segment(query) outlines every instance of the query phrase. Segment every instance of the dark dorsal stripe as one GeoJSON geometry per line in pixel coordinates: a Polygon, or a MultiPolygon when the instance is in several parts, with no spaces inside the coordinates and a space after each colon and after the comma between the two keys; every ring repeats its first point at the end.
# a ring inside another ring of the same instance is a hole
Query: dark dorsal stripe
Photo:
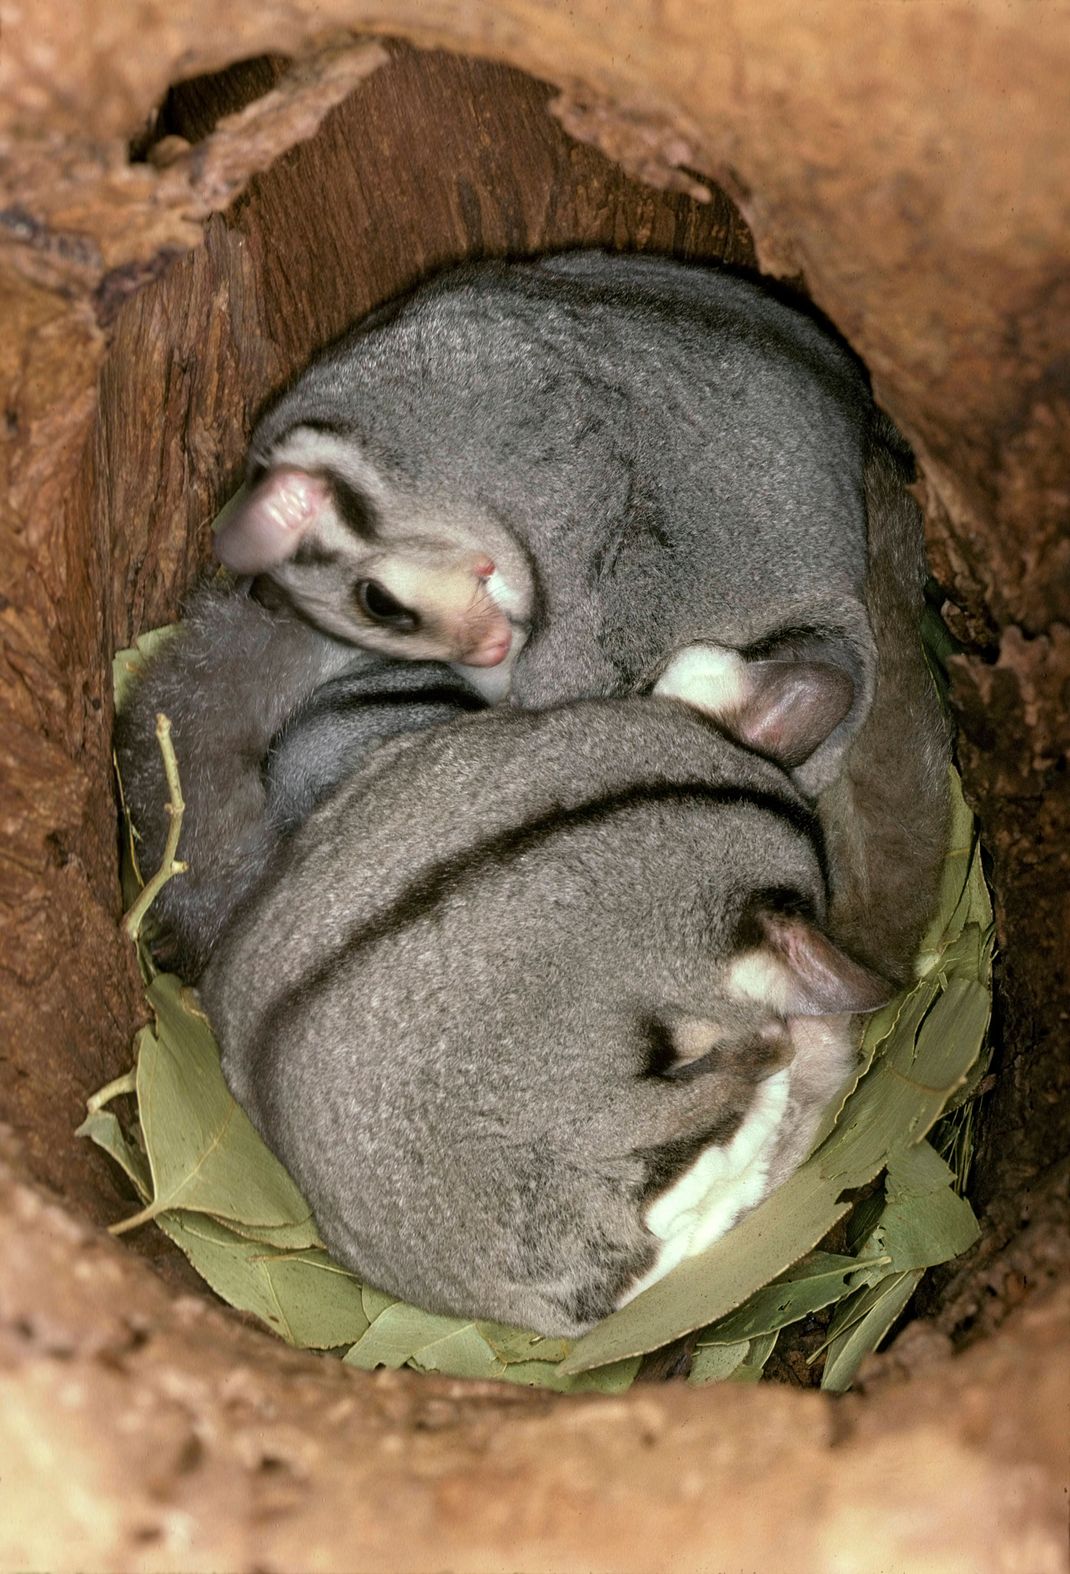
{"type": "Polygon", "coordinates": [[[418,876],[379,914],[353,930],[347,938],[269,1008],[261,1025],[262,1044],[277,1042],[285,1019],[313,998],[346,961],[431,912],[437,905],[482,874],[509,863],[558,836],[606,821],[644,806],[670,803],[685,808],[747,805],[778,817],[810,844],[818,860],[823,881],[828,885],[822,831],[815,815],[804,806],[776,793],[696,782],[643,784],[570,808],[554,810],[516,827],[511,827],[462,852],[440,861],[418,876]]]}
{"type": "Polygon", "coordinates": [[[365,693],[355,689],[325,694],[311,700],[296,713],[294,721],[301,724],[322,718],[336,718],[353,713],[394,708],[442,706],[467,712],[481,711],[487,707],[484,700],[472,690],[460,684],[455,686],[444,682],[406,689],[365,693]]]}

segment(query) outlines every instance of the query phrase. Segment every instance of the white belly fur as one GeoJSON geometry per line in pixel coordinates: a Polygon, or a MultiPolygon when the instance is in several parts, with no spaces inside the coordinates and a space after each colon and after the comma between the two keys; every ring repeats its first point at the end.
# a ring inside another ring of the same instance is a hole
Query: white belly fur
{"type": "Polygon", "coordinates": [[[791,1064],[759,1084],[752,1108],[730,1142],[704,1150],[678,1180],[652,1203],[643,1222],[661,1244],[651,1269],[621,1296],[621,1306],[661,1279],[682,1261],[708,1248],[806,1159],[823,1113],[845,1081],[856,1058],[857,1037],[849,1015],[819,1019],[794,1018],[789,1026],[796,1053],[791,1064]]]}
{"type": "Polygon", "coordinates": [[[774,1074],[760,1085],[752,1109],[729,1143],[704,1150],[685,1173],[650,1206],[645,1219],[646,1227],[664,1243],[651,1270],[625,1293],[620,1304],[624,1304],[660,1279],[685,1258],[697,1254],[725,1234],[744,1211],[754,1206],[765,1194],[771,1161],[776,1147],[790,1092],[790,1067],[774,1074]]]}

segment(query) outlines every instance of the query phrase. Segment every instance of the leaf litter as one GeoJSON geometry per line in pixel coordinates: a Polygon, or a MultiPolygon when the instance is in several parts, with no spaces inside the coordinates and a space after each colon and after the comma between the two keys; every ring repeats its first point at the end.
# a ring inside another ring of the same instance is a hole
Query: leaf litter
{"type": "MultiPolygon", "coordinates": [[[[77,1133],[97,1143],[122,1169],[142,1206],[111,1229],[118,1234],[152,1221],[172,1239],[215,1293],[297,1347],[344,1352],[345,1363],[367,1370],[389,1366],[569,1391],[619,1392],[634,1382],[644,1355],[689,1334],[695,1343],[689,1383],[758,1381],[783,1332],[817,1315],[829,1319],[823,1341],[807,1360],[823,1359],[822,1387],[841,1392],[902,1314],[925,1271],[972,1246],[980,1229],[963,1192],[968,1173],[973,1101],[985,1069],[992,946],[992,916],[976,827],[951,768],[952,815],[937,912],[921,944],[916,983],[865,1022],[855,1077],[827,1115],[810,1158],[790,1179],[711,1248],[689,1260],[574,1343],[502,1325],[428,1313],[360,1281],[325,1252],[308,1205],[226,1088],[214,1037],[194,994],[173,976],[156,972],[143,932],[135,941],[154,1019],[136,1038],[134,1072],[96,1094],[77,1133]],[[852,1209],[852,1193],[883,1176],[883,1188],[858,1203],[848,1253],[823,1250],[820,1243],[852,1209]],[[107,1104],[132,1090],[137,1117],[122,1122],[107,1104]]],[[[143,634],[112,666],[117,709],[144,662],[177,625],[143,634]]],[[[145,882],[137,866],[137,833],[126,815],[124,893],[131,904],[145,882]]]]}

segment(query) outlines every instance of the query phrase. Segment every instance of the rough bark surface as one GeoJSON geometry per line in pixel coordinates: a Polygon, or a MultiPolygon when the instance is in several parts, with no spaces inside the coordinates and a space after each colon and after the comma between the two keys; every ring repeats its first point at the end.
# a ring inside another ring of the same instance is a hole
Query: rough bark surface
{"type": "Polygon", "coordinates": [[[1070,1303],[1067,1283],[1019,1308],[1000,1335],[955,1358],[939,1358],[908,1379],[891,1369],[865,1394],[832,1404],[817,1394],[733,1386],[704,1391],[645,1386],[622,1398],[557,1399],[499,1385],[350,1371],[334,1361],[304,1358],[196,1297],[169,1295],[139,1260],[0,1169],[0,1257],[6,1267],[0,1325],[0,1565],[8,1569],[428,1571],[626,1574],[657,1570],[791,1569],[791,1574],[907,1574],[1062,1574],[1066,1503],[1052,1462],[1062,1454],[1070,1385],[1059,1359],[1070,1303]]]}
{"type": "Polygon", "coordinates": [[[1070,395],[1066,355],[1070,164],[1060,105],[1070,66],[1067,14],[1059,5],[917,0],[910,6],[623,0],[610,14],[593,0],[422,0],[419,5],[280,0],[229,10],[198,0],[166,13],[143,0],[43,1],[3,16],[0,40],[0,430],[3,821],[0,1112],[15,1137],[0,1229],[0,1368],[5,1386],[0,1558],[5,1567],[585,1569],[775,1567],[798,1569],[1057,1569],[1066,1418],[1051,1376],[1066,1364],[1065,1182],[1043,1172],[1066,1150],[1070,798],[1070,539],[1066,533],[1070,395]],[[988,1237],[928,1322],[845,1404],[779,1389],[637,1393],[616,1401],[564,1401],[394,1376],[372,1379],[290,1352],[189,1294],[172,1260],[145,1261],[94,1233],[120,1206],[109,1167],[70,1137],[86,1093],[122,1067],[142,1004],[133,967],[118,937],[108,659],[136,630],[169,617],[205,552],[208,521],[233,484],[255,409],[317,346],[376,301],[459,256],[595,243],[752,263],[800,279],[869,363],[879,396],[917,448],[933,563],[965,647],[954,672],[961,761],[993,861],[1000,946],[1001,1072],[982,1119],[980,1198],[990,1207],[988,1237]],[[481,62],[353,36],[360,28],[487,57],[481,62]]]}

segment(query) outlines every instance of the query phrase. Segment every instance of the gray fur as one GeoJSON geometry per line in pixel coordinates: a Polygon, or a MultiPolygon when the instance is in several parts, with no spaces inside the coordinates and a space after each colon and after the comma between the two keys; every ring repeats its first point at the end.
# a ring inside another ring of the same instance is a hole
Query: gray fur
{"type": "MultiPolygon", "coordinates": [[[[842,943],[893,978],[906,978],[940,865],[945,823],[944,734],[917,637],[922,566],[918,520],[895,450],[850,359],[808,320],[731,276],[598,254],[460,270],[385,313],[310,369],[257,432],[254,465],[301,423],[324,423],[350,491],[363,484],[379,538],[428,540],[493,556],[514,594],[509,613],[528,636],[512,670],[513,700],[549,710],[495,712],[389,741],[367,758],[360,731],[352,754],[334,713],[335,684],[362,683],[330,662],[304,677],[248,750],[266,763],[253,821],[256,886],[236,912],[214,892],[207,905],[229,922],[201,982],[232,1088],[309,1197],[329,1245],[369,1280],[423,1305],[574,1335],[613,1307],[650,1268],[656,1250],[643,1211],[703,1150],[728,1140],[779,1063],[790,1062],[792,1094],[766,1190],[797,1165],[847,1063],[842,1015],[825,1040],[816,1007],[742,999],[728,989],[729,966],[772,942],[753,917],[795,895],[842,943]],[[784,660],[849,675],[848,712],[813,701],[835,724],[783,771],[666,698],[563,700],[650,690],[673,651],[710,640],[745,652],[758,670],[784,660]],[[692,1032],[707,1023],[717,1045],[650,1076],[652,1048],[692,1032]],[[817,794],[833,884],[829,897],[803,794],[817,794]],[[319,788],[364,761],[316,810],[319,788]],[[718,794],[768,793],[764,805],[718,794]]],[[[362,640],[351,591],[368,543],[335,528],[328,540],[269,569],[282,594],[337,637],[362,640]]],[[[840,955],[845,990],[826,1012],[865,1008],[868,988],[840,955]]],[[[230,765],[197,778],[207,801],[228,799],[230,765]]],[[[404,636],[379,632],[379,649],[403,653],[404,636]]],[[[321,637],[293,618],[284,640],[321,637]]]]}
{"type": "MultiPolygon", "coordinates": [[[[727,1140],[751,1107],[758,1086],[793,1050],[779,1009],[732,994],[724,970],[734,958],[761,945],[754,914],[766,905],[808,906],[820,920],[826,899],[815,830],[803,800],[777,766],[735,746],[684,704],[652,698],[581,702],[539,713],[497,710],[386,744],[320,807],[279,853],[275,873],[224,935],[200,984],[232,1090],[303,1189],[331,1251],[370,1281],[433,1310],[505,1319],[551,1333],[576,1334],[613,1308],[652,1264],[656,1243],[643,1224],[644,1207],[707,1146],[727,1140]],[[650,1074],[653,1046],[696,1021],[709,1025],[714,1047],[650,1074]]],[[[782,1140],[793,1164],[851,1058],[845,1048],[798,1068],[800,1090],[782,1140]]]]}
{"type": "Polygon", "coordinates": [[[771,655],[789,635],[848,672],[856,692],[850,714],[799,776],[810,793],[828,784],[870,706],[874,652],[865,603],[866,523],[862,477],[875,414],[863,378],[848,354],[808,317],[733,274],[651,259],[584,251],[521,264],[487,262],[451,271],[378,314],[316,359],[259,424],[250,450],[251,480],[276,462],[307,463],[343,480],[362,499],[375,541],[330,529],[330,562],[291,558],[268,569],[290,597],[335,632],[401,655],[422,633],[374,629],[354,609],[353,588],[373,553],[394,542],[404,552],[462,545],[487,551],[514,593],[512,616],[528,636],[512,671],[512,699],[523,707],[649,689],[667,655],[702,638],[771,655]]]}
{"type": "Polygon", "coordinates": [[[187,600],[180,630],[154,657],[116,722],[115,745],[125,800],[137,831],[139,861],[146,878],[159,866],[167,832],[167,790],[154,727],[157,711],[169,716],[186,806],[178,854],[190,867],[163,887],[153,906],[157,958],[186,978],[195,979],[232,914],[259,884],[284,835],[295,828],[325,795],[384,740],[411,729],[441,723],[481,703],[447,666],[395,662],[329,637],[280,606],[264,607],[242,587],[219,581],[202,584],[187,600]]]}
{"type": "MultiPolygon", "coordinates": [[[[806,316],[735,275],[655,260],[585,251],[526,264],[487,263],[452,271],[387,308],[316,360],[260,423],[252,444],[252,464],[261,466],[304,423],[324,423],[380,489],[369,506],[386,538],[412,528],[485,548],[515,579],[527,573],[533,595],[511,681],[513,703],[530,706],[650,688],[668,655],[695,641],[712,640],[755,656],[833,662],[849,675],[855,697],[846,718],[793,774],[798,787],[819,798],[834,867],[834,919],[838,933],[893,977],[906,979],[933,897],[946,828],[946,731],[919,642],[924,570],[919,510],[906,490],[910,460],[846,351],[806,316]]],[[[271,571],[288,596],[316,616],[357,570],[343,534],[341,557],[329,564],[282,563],[271,571]]],[[[326,615],[351,639],[367,638],[342,601],[326,615]]],[[[404,655],[406,635],[389,633],[383,646],[404,655]]]]}
{"type": "Polygon", "coordinates": [[[925,567],[920,509],[908,491],[910,457],[891,424],[886,421],[867,458],[864,483],[870,536],[865,598],[877,653],[873,699],[866,720],[847,752],[840,775],[818,798],[818,808],[826,833],[833,898],[830,915],[834,933],[846,947],[898,981],[908,981],[925,925],[931,916],[947,844],[949,741],[948,728],[922,645],[920,630],[924,603],[925,567]]]}

